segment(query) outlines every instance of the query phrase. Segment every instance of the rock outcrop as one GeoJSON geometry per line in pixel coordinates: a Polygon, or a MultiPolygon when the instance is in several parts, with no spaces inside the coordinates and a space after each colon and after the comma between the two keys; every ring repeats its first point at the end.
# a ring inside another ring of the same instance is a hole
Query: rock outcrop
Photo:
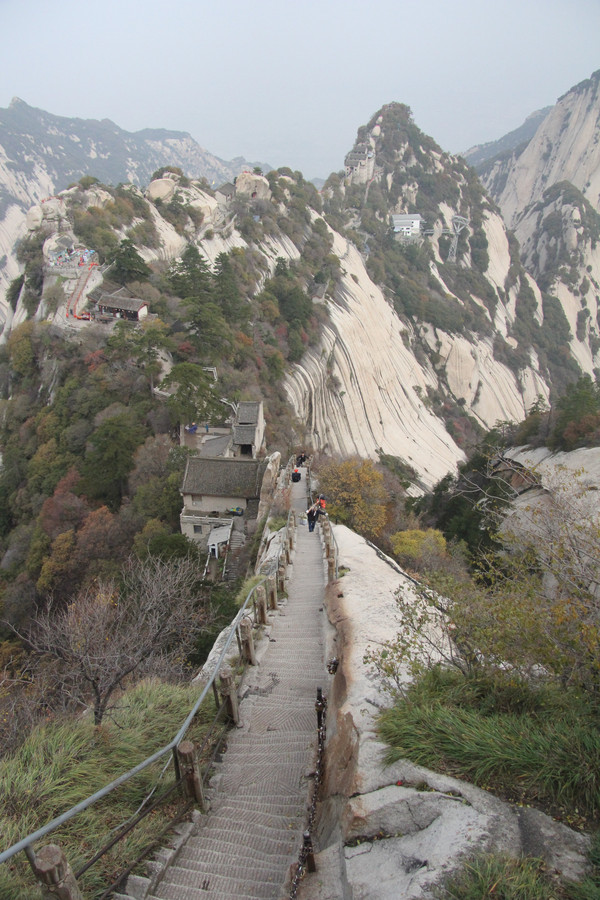
{"type": "Polygon", "coordinates": [[[523,854],[543,858],[549,870],[575,881],[585,875],[588,839],[536,810],[508,805],[492,794],[460,780],[444,776],[405,761],[385,765],[385,748],[376,733],[376,714],[391,701],[363,664],[365,650],[391,637],[397,626],[394,590],[403,582],[409,589],[412,581],[390,560],[344,526],[334,526],[340,563],[347,572],[331,587],[327,601],[328,616],[333,627],[328,653],[340,661],[329,691],[327,719],[326,776],[318,821],[316,873],[305,876],[298,895],[303,900],[397,900],[398,896],[410,900],[432,896],[431,890],[475,853],[492,851],[517,857],[523,854]]]}
{"type": "Polygon", "coordinates": [[[482,177],[487,188],[497,201],[508,228],[515,228],[524,211],[532,204],[540,200],[549,186],[566,180],[579,189],[596,210],[600,209],[600,70],[564,94],[544,119],[522,153],[515,152],[508,160],[498,160],[482,177]]]}
{"type": "Polygon", "coordinates": [[[241,158],[227,162],[204,150],[188,133],[157,129],[147,129],[134,133],[124,131],[109,120],[88,120],[60,117],[32,107],[15,97],[7,109],[0,109],[0,298],[11,280],[17,276],[19,270],[14,255],[15,242],[24,235],[27,209],[66,188],[87,174],[107,184],[131,183],[140,186],[148,185],[155,170],[165,166],[177,166],[191,178],[203,178],[215,186],[232,179],[240,172],[255,165],[241,158]]]}

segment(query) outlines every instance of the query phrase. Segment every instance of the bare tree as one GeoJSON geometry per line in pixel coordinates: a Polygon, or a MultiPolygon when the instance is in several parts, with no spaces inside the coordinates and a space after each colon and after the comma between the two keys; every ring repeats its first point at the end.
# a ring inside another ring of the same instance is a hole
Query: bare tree
{"type": "Polygon", "coordinates": [[[138,679],[150,673],[164,677],[182,676],[186,668],[186,657],[198,634],[213,618],[209,604],[200,594],[197,561],[189,557],[166,562],[151,557],[143,560],[131,559],[125,565],[120,583],[99,580],[84,590],[65,608],[57,608],[52,602],[34,619],[31,628],[23,638],[41,661],[51,658],[55,661],[54,674],[57,688],[77,701],[92,702],[95,724],[99,726],[114,699],[115,693],[134,678],[138,679]]]}

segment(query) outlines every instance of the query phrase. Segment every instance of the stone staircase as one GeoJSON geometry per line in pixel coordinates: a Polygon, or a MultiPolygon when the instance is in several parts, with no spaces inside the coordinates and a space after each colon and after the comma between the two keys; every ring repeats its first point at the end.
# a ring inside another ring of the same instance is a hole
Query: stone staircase
{"type": "Polygon", "coordinates": [[[240,572],[239,560],[242,549],[246,543],[246,537],[244,532],[234,528],[231,533],[229,543],[229,548],[224,576],[225,581],[230,582],[235,580],[243,572],[240,572]]]}
{"type": "MultiPolygon", "coordinates": [[[[305,525],[298,525],[287,593],[278,610],[269,614],[269,624],[257,648],[258,666],[249,667],[239,692],[240,724],[229,732],[225,752],[216,767],[207,792],[210,809],[206,815],[194,814],[193,821],[179,828],[171,848],[160,852],[148,868],[149,878],[130,877],[124,894],[115,895],[120,900],[283,900],[292,865],[297,860],[307,819],[317,743],[317,721],[315,707],[317,688],[328,684],[324,657],[325,623],[323,610],[325,575],[322,545],[318,532],[309,533],[305,525]]],[[[302,483],[292,485],[292,502],[299,513],[306,507],[305,487],[302,483]]]]}

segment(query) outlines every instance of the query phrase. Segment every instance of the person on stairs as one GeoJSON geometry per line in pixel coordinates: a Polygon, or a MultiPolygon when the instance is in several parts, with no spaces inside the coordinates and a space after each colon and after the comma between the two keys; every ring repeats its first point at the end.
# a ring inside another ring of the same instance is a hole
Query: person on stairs
{"type": "Polygon", "coordinates": [[[311,505],[307,511],[307,515],[309,532],[313,532],[319,516],[326,515],[325,508],[325,501],[323,495],[319,495],[321,496],[311,505]]]}

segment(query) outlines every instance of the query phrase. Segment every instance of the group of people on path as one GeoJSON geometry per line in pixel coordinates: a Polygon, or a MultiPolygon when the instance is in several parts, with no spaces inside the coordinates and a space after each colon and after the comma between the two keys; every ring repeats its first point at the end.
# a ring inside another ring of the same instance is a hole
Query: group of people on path
{"type": "MultiPolygon", "coordinates": [[[[326,501],[324,495],[320,494],[313,504],[306,510],[309,532],[313,532],[316,524],[320,516],[326,515],[326,501]]],[[[299,466],[304,466],[307,458],[303,450],[296,458],[296,466],[292,474],[291,479],[294,483],[300,481],[301,477],[299,470],[299,466]]]]}

